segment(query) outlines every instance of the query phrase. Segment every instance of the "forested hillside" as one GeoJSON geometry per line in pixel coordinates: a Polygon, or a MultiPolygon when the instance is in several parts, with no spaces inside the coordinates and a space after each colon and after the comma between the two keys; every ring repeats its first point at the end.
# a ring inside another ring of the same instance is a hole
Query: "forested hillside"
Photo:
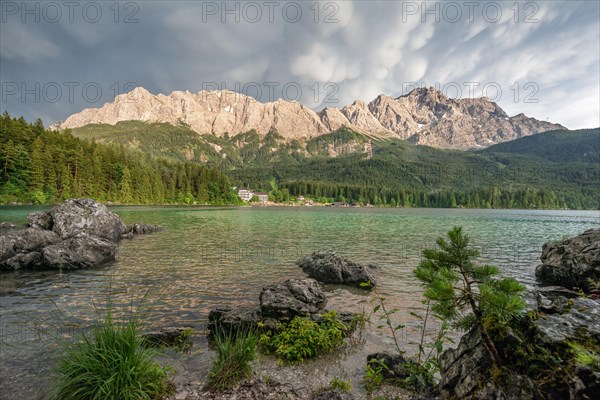
{"type": "Polygon", "coordinates": [[[512,154],[521,154],[556,162],[583,162],[600,163],[600,128],[573,131],[560,130],[545,132],[535,135],[521,138],[516,140],[498,144],[481,151],[482,153],[493,154],[509,153],[512,154]]]}
{"type": "Polygon", "coordinates": [[[143,152],[176,160],[191,160],[207,164],[227,174],[235,185],[274,192],[278,199],[282,189],[294,195],[306,195],[325,201],[335,200],[396,206],[451,207],[551,208],[596,209],[600,206],[600,169],[598,150],[598,130],[558,131],[535,135],[472,152],[446,150],[414,145],[402,140],[372,140],[373,155],[368,158],[364,145],[370,138],[346,128],[301,142],[297,141],[286,142],[276,131],[263,136],[252,131],[231,137],[227,135],[222,138],[211,135],[198,135],[185,126],[129,121],[111,125],[91,125],[73,130],[76,136],[105,143],[118,143],[143,152]],[[273,191],[273,182],[280,187],[273,191]]]}
{"type": "Polygon", "coordinates": [[[69,133],[59,133],[46,130],[40,120],[30,125],[22,118],[12,118],[5,112],[0,118],[0,158],[2,170],[0,174],[0,203],[21,202],[50,203],[73,197],[90,197],[102,201],[131,204],[191,203],[208,204],[234,204],[239,202],[237,195],[233,192],[228,177],[214,169],[210,169],[198,163],[167,160],[117,145],[104,145],[75,138],[69,133]]]}
{"type": "Polygon", "coordinates": [[[185,125],[175,126],[163,123],[121,122],[115,125],[89,125],[72,131],[79,138],[45,131],[40,123],[31,125],[5,116],[2,129],[4,170],[1,195],[4,202],[28,198],[51,201],[75,195],[85,195],[118,202],[147,203],[179,202],[222,203],[234,201],[224,174],[228,176],[232,185],[271,192],[275,200],[286,200],[289,194],[308,196],[323,202],[340,201],[412,207],[547,208],[600,209],[600,166],[598,148],[599,130],[559,131],[526,137],[478,151],[447,150],[415,145],[398,139],[377,140],[345,128],[303,141],[286,142],[276,131],[263,136],[253,131],[233,136],[198,135],[185,125]],[[44,169],[42,180],[36,166],[41,155],[44,169]],[[18,167],[20,152],[27,155],[22,162],[30,167],[18,167]],[[367,154],[365,145],[371,139],[372,154],[367,154]]]}
{"type": "Polygon", "coordinates": [[[272,176],[278,181],[281,188],[287,188],[292,195],[299,194],[351,202],[355,201],[394,206],[431,207],[536,208],[598,209],[600,205],[600,164],[592,162],[555,162],[521,154],[500,153],[490,154],[445,150],[422,146],[415,146],[399,140],[373,142],[373,157],[369,158],[362,153],[333,158],[327,157],[313,157],[294,162],[276,162],[266,167],[254,163],[228,172],[232,182],[252,187],[268,187],[268,181],[272,176]]]}

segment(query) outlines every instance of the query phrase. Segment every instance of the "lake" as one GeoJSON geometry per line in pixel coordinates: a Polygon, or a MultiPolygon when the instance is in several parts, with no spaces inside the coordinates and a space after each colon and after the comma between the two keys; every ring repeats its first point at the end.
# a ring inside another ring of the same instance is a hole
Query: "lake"
{"type": "MultiPolygon", "coordinates": [[[[401,309],[396,318],[409,325],[403,338],[408,347],[411,335],[409,311],[421,308],[420,288],[411,271],[419,262],[422,249],[433,246],[436,238],[459,224],[472,238],[472,244],[481,251],[481,261],[498,265],[506,275],[513,276],[530,286],[534,283],[534,273],[543,243],[580,233],[587,229],[600,227],[600,211],[339,208],[309,207],[198,208],[182,207],[112,207],[127,223],[140,222],[164,225],[164,232],[121,241],[118,262],[101,268],[63,273],[53,271],[8,273],[1,274],[0,317],[1,321],[0,340],[0,399],[25,399],[44,398],[49,384],[48,371],[56,336],[67,338],[89,326],[97,315],[102,313],[108,301],[119,316],[142,302],[147,313],[150,327],[193,325],[196,329],[192,351],[187,355],[166,354],[163,359],[175,365],[180,380],[192,378],[199,380],[210,364],[210,352],[202,331],[209,309],[219,305],[238,305],[255,303],[262,287],[287,278],[305,276],[295,261],[314,250],[331,249],[358,262],[378,264],[381,268],[375,272],[379,284],[376,292],[401,309]]],[[[329,306],[353,312],[366,307],[372,294],[358,290],[328,285],[329,306]]],[[[365,352],[390,345],[384,332],[376,331],[370,335],[364,350],[349,358],[345,367],[350,375],[359,374],[364,365],[353,367],[365,352]]],[[[2,207],[0,219],[22,224],[33,207],[2,207]]]]}

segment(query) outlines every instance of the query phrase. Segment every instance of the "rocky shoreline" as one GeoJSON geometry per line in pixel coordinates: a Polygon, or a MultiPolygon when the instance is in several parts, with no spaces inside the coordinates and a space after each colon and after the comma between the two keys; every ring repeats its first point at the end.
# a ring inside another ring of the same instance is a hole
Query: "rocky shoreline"
{"type": "MultiPolygon", "coordinates": [[[[536,376],[535,367],[543,371],[543,359],[534,359],[536,354],[529,354],[524,358],[531,357],[531,367],[520,365],[518,357],[511,358],[510,351],[531,348],[533,352],[543,350],[545,357],[571,363],[573,355],[569,346],[584,341],[592,350],[600,348],[600,310],[598,281],[600,283],[600,229],[587,231],[576,237],[544,245],[536,273],[539,285],[526,293],[527,314],[503,336],[495,338],[507,361],[516,360],[517,365],[510,365],[501,378],[493,378],[494,368],[476,329],[461,336],[457,347],[445,351],[440,358],[440,381],[433,387],[429,388],[425,397],[397,392],[394,398],[431,399],[592,399],[600,392],[600,372],[597,366],[573,365],[565,369],[562,383],[546,382],[544,377],[536,376]]],[[[314,318],[323,310],[326,299],[314,278],[324,283],[348,284],[355,287],[358,281],[375,284],[375,280],[364,266],[344,259],[331,251],[313,253],[297,263],[311,278],[303,280],[290,280],[264,288],[260,298],[260,306],[248,309],[213,310],[209,318],[212,331],[219,323],[235,329],[245,326],[255,326],[259,321],[271,326],[280,321],[288,321],[294,314],[314,318]],[[345,278],[349,271],[354,271],[356,280],[345,278]],[[276,298],[276,306],[272,308],[269,302],[276,298]]],[[[226,395],[199,391],[190,396],[180,394],[173,399],[248,399],[275,398],[280,399],[351,400],[357,398],[351,394],[334,390],[320,390],[314,393],[299,394],[293,387],[277,382],[266,384],[259,379],[244,382],[226,395]]],[[[387,368],[387,377],[395,379],[407,376],[404,356],[389,353],[376,353],[366,358],[382,359],[387,368]]],[[[348,313],[347,320],[353,315],[348,313]]]]}
{"type": "MultiPolygon", "coordinates": [[[[403,389],[384,387],[383,398],[406,399],[487,399],[593,399],[600,390],[600,372],[597,367],[577,364],[573,360],[578,345],[594,350],[600,349],[600,229],[586,231],[576,237],[544,244],[536,274],[539,285],[529,290],[526,296],[527,313],[497,339],[504,356],[511,366],[510,372],[497,379],[477,331],[466,332],[459,340],[456,347],[445,351],[440,359],[439,383],[428,390],[425,397],[413,395],[403,389]],[[555,360],[564,363],[553,382],[540,374],[548,372],[543,364],[555,360]],[[514,354],[524,349],[531,352],[520,358],[514,354]]],[[[65,270],[96,267],[116,259],[119,240],[160,231],[160,226],[141,224],[125,225],[119,217],[101,204],[89,199],[69,200],[47,212],[30,213],[26,227],[18,227],[8,223],[0,223],[0,270],[8,271],[31,270],[65,270]]],[[[375,264],[362,265],[330,251],[319,251],[303,257],[297,264],[308,277],[272,283],[262,289],[255,305],[243,307],[217,307],[209,312],[208,336],[213,335],[219,327],[231,330],[260,329],[274,329],[298,316],[318,322],[327,311],[328,294],[320,284],[343,285],[371,290],[385,275],[375,264]]],[[[170,400],[225,399],[283,399],[350,400],[358,398],[352,394],[322,387],[318,391],[314,382],[302,387],[291,385],[289,379],[301,369],[306,378],[315,363],[307,366],[269,367],[280,371],[272,377],[259,374],[226,392],[211,392],[204,389],[204,382],[176,384],[177,391],[170,400]]],[[[160,347],[181,344],[180,337],[190,334],[189,327],[170,327],[146,334],[149,340],[160,347]]],[[[401,368],[405,359],[393,353],[379,352],[356,361],[366,366],[369,358],[384,359],[394,379],[407,372],[401,368]]],[[[352,333],[355,315],[344,310],[337,310],[340,319],[352,333]]],[[[332,360],[342,356],[341,352],[326,355],[332,360]]],[[[353,381],[352,385],[362,385],[361,381],[353,381]]]]}

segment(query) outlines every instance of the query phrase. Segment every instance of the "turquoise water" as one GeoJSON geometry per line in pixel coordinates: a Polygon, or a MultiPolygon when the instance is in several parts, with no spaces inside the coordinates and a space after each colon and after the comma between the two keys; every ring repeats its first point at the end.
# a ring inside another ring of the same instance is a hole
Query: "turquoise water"
{"type": "MultiPolygon", "coordinates": [[[[379,283],[377,291],[402,309],[399,318],[420,307],[420,289],[411,272],[420,259],[421,249],[434,245],[435,239],[457,225],[463,226],[482,255],[482,261],[497,264],[504,272],[531,286],[543,243],[580,233],[587,229],[600,227],[600,211],[590,211],[336,208],[311,207],[199,208],[169,207],[113,207],[127,223],[140,222],[162,224],[166,231],[125,241],[120,244],[119,260],[111,265],[91,270],[68,272],[25,272],[1,274],[0,318],[1,322],[0,398],[32,398],[43,396],[44,386],[31,388],[31,381],[39,381],[39,372],[47,367],[53,344],[47,332],[67,337],[90,324],[109,299],[119,314],[142,301],[146,304],[151,327],[175,325],[192,325],[201,331],[209,310],[214,306],[249,304],[256,301],[262,287],[273,282],[304,275],[294,261],[316,249],[333,249],[345,256],[360,262],[379,264],[382,268],[375,273],[379,283]]],[[[331,306],[352,310],[369,299],[369,294],[328,286],[331,306]]],[[[23,224],[32,207],[2,207],[0,219],[23,224]]],[[[194,352],[200,359],[207,359],[206,342],[199,333],[194,352]]],[[[181,368],[201,368],[190,362],[181,368]]]]}

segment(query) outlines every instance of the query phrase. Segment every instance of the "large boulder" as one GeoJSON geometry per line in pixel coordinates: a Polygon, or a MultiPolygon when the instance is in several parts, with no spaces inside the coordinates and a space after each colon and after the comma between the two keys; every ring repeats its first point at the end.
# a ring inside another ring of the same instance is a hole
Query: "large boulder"
{"type": "Polygon", "coordinates": [[[106,206],[91,199],[70,199],[52,209],[51,214],[53,222],[53,231],[57,233],[61,238],[66,239],[74,237],[82,233],[95,236],[115,242],[119,241],[123,235],[127,233],[128,229],[119,216],[110,211],[106,206]]]}
{"type": "Polygon", "coordinates": [[[542,264],[536,268],[536,276],[539,282],[545,285],[559,285],[570,289],[579,288],[588,293],[596,290],[600,280],[600,229],[591,229],[575,237],[560,241],[544,244],[541,257],[542,264]]]}
{"type": "Polygon", "coordinates": [[[0,230],[0,270],[37,269],[74,269],[87,268],[115,260],[117,253],[117,243],[122,237],[156,232],[163,229],[159,225],[135,224],[128,226],[123,223],[120,217],[108,210],[106,206],[91,199],[65,200],[65,202],[48,212],[33,212],[28,215],[28,227],[21,229],[10,229],[15,226],[6,224],[6,229],[0,230]]]}
{"type": "Polygon", "coordinates": [[[271,318],[279,320],[290,320],[297,316],[307,316],[315,313],[322,309],[326,305],[327,299],[316,280],[308,278],[306,279],[289,279],[284,282],[271,285],[264,288],[259,296],[261,313],[264,318],[271,318]]]}
{"type": "Polygon", "coordinates": [[[93,267],[116,259],[117,251],[117,246],[114,242],[100,237],[90,235],[81,233],[76,236],[65,240],[57,244],[44,247],[41,251],[42,257],[42,263],[45,267],[53,269],[79,269],[93,267]]]}
{"type": "Polygon", "coordinates": [[[29,214],[27,218],[28,220],[28,226],[44,230],[52,230],[53,226],[53,221],[51,213],[47,211],[41,212],[33,212],[29,214]]]}
{"type": "Polygon", "coordinates": [[[327,250],[325,251],[318,251],[306,256],[298,261],[298,265],[311,277],[323,283],[335,283],[367,288],[376,286],[375,279],[365,266],[353,261],[348,260],[332,251],[327,250]]]}

